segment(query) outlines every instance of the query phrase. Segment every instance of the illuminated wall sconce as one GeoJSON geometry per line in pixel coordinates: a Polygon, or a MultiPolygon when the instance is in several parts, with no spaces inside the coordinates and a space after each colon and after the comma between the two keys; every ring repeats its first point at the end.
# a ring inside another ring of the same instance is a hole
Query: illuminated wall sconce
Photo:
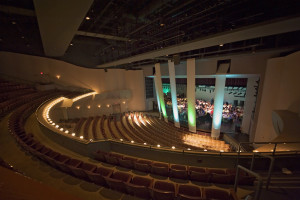
{"type": "Polygon", "coordinates": [[[59,79],[60,79],[61,76],[60,75],[56,75],[56,78],[59,79]]]}
{"type": "Polygon", "coordinates": [[[96,106],[99,108],[101,108],[101,105],[96,106]]]}
{"type": "Polygon", "coordinates": [[[80,107],[81,106],[76,106],[76,110],[77,108],[79,111],[80,107]]]}
{"type": "Polygon", "coordinates": [[[89,109],[92,107],[89,105],[86,107],[89,109]]]}

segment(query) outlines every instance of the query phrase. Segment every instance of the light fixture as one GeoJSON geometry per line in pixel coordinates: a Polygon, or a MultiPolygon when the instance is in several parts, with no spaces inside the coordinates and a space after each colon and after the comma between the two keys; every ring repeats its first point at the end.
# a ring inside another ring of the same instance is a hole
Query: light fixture
{"type": "Polygon", "coordinates": [[[224,152],[224,150],[220,150],[220,152],[224,152]]]}
{"type": "Polygon", "coordinates": [[[90,17],[87,16],[85,19],[88,20],[90,20],[90,17]]]}
{"type": "Polygon", "coordinates": [[[14,21],[12,21],[12,24],[15,25],[17,23],[14,21]]]}
{"type": "Polygon", "coordinates": [[[123,141],[123,139],[120,139],[120,141],[123,141]]]}
{"type": "Polygon", "coordinates": [[[59,79],[60,79],[61,76],[60,75],[56,75],[56,78],[59,79]]]}
{"type": "Polygon", "coordinates": [[[54,126],[55,124],[53,121],[52,125],[54,126]]]}
{"type": "Polygon", "coordinates": [[[205,153],[207,150],[208,149],[204,149],[205,153]]]}
{"type": "Polygon", "coordinates": [[[86,107],[89,109],[92,107],[89,105],[86,107]]]}
{"type": "Polygon", "coordinates": [[[59,125],[54,126],[57,128],[59,128],[59,125]]]}
{"type": "Polygon", "coordinates": [[[79,111],[80,107],[80,106],[76,106],[76,107],[79,111]]]}
{"type": "Polygon", "coordinates": [[[106,105],[109,109],[110,105],[109,104],[106,105]]]}
{"type": "Polygon", "coordinates": [[[123,101],[123,105],[124,104],[127,102],[123,101]]]}
{"type": "Polygon", "coordinates": [[[96,106],[99,108],[101,108],[101,105],[96,106]]]}
{"type": "Polygon", "coordinates": [[[157,147],[159,148],[160,146],[158,143],[157,147]]]}
{"type": "Polygon", "coordinates": [[[224,45],[222,43],[218,45],[221,47],[224,45]]]}
{"type": "Polygon", "coordinates": [[[145,145],[147,145],[147,143],[142,143],[145,145]]]}
{"type": "Polygon", "coordinates": [[[73,46],[73,43],[70,43],[70,46],[73,46]]]}
{"type": "Polygon", "coordinates": [[[63,128],[60,128],[60,131],[63,131],[63,128]]]}
{"type": "Polygon", "coordinates": [[[133,139],[131,142],[132,143],[134,143],[133,139]]]}
{"type": "Polygon", "coordinates": [[[90,142],[93,142],[93,139],[90,139],[90,142]]]}
{"type": "Polygon", "coordinates": [[[75,133],[72,133],[72,136],[75,136],[75,133]]]}
{"type": "Polygon", "coordinates": [[[80,139],[83,139],[83,136],[80,136],[80,139]]]}
{"type": "Polygon", "coordinates": [[[175,146],[172,146],[172,149],[175,149],[175,146]]]}
{"type": "Polygon", "coordinates": [[[67,134],[70,132],[67,130],[64,132],[67,134]]]}
{"type": "Polygon", "coordinates": [[[186,149],[190,151],[191,149],[190,148],[186,149]]]}

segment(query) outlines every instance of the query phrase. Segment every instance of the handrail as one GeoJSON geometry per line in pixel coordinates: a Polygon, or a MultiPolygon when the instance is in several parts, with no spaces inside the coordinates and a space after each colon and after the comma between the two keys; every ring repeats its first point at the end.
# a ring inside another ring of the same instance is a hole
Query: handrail
{"type": "Polygon", "coordinates": [[[274,157],[271,156],[258,153],[253,153],[251,164],[250,170],[254,171],[253,170],[255,158],[255,154],[256,155],[263,157],[269,158],[271,160],[268,172],[267,180],[266,184],[266,188],[267,190],[269,189],[269,185],[271,177],[271,174],[273,170],[274,162],[275,161],[274,157]]]}
{"type": "Polygon", "coordinates": [[[258,179],[258,183],[255,191],[255,196],[253,200],[259,200],[261,190],[263,182],[262,178],[259,174],[252,171],[240,165],[237,165],[237,169],[235,178],[234,191],[237,192],[237,189],[239,177],[239,171],[242,170],[254,176],[258,179]]]}
{"type": "MultiPolygon", "coordinates": [[[[236,166],[240,164],[239,163],[240,153],[242,152],[241,147],[242,144],[274,144],[274,147],[272,151],[272,156],[274,156],[277,148],[278,143],[279,144],[291,144],[300,143],[300,141],[295,141],[291,142],[240,142],[239,144],[237,153],[236,166]]],[[[295,152],[297,155],[299,151],[288,151],[291,152],[295,152]]],[[[260,152],[263,153],[267,153],[265,152],[260,152]]]]}

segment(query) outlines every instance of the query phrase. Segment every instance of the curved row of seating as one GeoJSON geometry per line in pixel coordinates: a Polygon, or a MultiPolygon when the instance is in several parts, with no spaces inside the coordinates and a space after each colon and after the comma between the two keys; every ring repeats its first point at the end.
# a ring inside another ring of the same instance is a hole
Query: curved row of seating
{"type": "Polygon", "coordinates": [[[89,138],[89,128],[91,123],[93,119],[93,117],[89,117],[86,121],[84,125],[84,136],[83,134],[84,139],[88,140],[89,138]]]}
{"type": "Polygon", "coordinates": [[[41,98],[24,105],[17,109],[13,113],[10,117],[9,122],[9,129],[16,139],[19,144],[27,151],[31,153],[55,168],[79,178],[93,182],[99,185],[108,187],[115,190],[142,198],[159,200],[180,198],[178,199],[199,199],[203,198],[208,199],[218,198],[223,199],[237,199],[236,194],[231,190],[218,188],[202,187],[194,185],[178,184],[171,182],[163,181],[141,176],[137,176],[126,172],[122,172],[88,163],[82,161],[60,153],[46,146],[35,139],[33,135],[25,131],[24,126],[27,118],[33,113],[37,106],[41,104],[41,102],[50,97],[41,98]]]}
{"type": "MultiPolygon", "coordinates": [[[[125,168],[137,170],[142,172],[155,174],[172,178],[187,179],[194,181],[223,184],[233,184],[235,180],[236,171],[234,169],[226,168],[211,168],[191,166],[175,164],[172,164],[164,162],[159,162],[151,160],[134,157],[128,156],[123,154],[115,153],[111,153],[105,152],[98,150],[94,155],[96,160],[114,165],[118,165],[125,168]]],[[[239,177],[239,185],[253,185],[255,178],[254,177],[242,172],[239,177]]]]}
{"type": "Polygon", "coordinates": [[[73,131],[76,135],[78,138],[80,135],[80,131],[83,125],[86,120],[86,118],[80,118],[78,122],[76,124],[73,130],[73,131]]]}
{"type": "Polygon", "coordinates": [[[97,125],[100,118],[99,116],[96,116],[93,121],[92,128],[92,130],[93,140],[97,140],[98,139],[97,132],[97,125]]]}
{"type": "Polygon", "coordinates": [[[117,131],[121,137],[128,141],[131,141],[131,139],[129,135],[125,134],[123,134],[123,133],[120,129],[117,123],[116,117],[114,115],[113,120],[113,122],[115,127],[117,131]]]}

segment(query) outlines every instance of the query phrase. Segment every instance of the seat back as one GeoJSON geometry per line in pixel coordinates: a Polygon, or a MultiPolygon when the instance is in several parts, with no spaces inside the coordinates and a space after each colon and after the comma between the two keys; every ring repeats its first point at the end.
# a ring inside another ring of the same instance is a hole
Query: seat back
{"type": "Polygon", "coordinates": [[[204,188],[203,195],[204,198],[207,199],[211,199],[226,200],[230,200],[230,192],[226,190],[210,188],[204,188]]]}

